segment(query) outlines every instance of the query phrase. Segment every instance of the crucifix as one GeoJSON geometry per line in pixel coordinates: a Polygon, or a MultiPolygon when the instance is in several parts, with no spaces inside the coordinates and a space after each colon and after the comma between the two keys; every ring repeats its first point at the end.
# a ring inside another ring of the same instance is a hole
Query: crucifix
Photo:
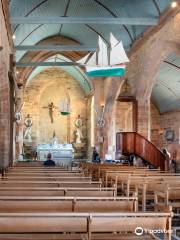
{"type": "Polygon", "coordinates": [[[49,111],[49,116],[52,124],[54,121],[54,112],[56,108],[57,110],[57,108],[52,101],[51,103],[49,103],[47,107],[43,107],[43,108],[47,108],[49,111]]]}

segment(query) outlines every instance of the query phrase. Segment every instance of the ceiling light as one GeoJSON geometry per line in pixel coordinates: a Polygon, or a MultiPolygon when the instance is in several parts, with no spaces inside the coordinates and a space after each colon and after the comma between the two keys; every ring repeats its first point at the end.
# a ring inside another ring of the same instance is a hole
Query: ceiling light
{"type": "Polygon", "coordinates": [[[16,74],[19,74],[19,71],[16,71],[16,74]]]}
{"type": "Polygon", "coordinates": [[[14,39],[17,37],[14,35],[11,37],[14,39]]]}
{"type": "Polygon", "coordinates": [[[171,4],[172,9],[173,8],[177,7],[177,2],[175,1],[174,0],[171,4]]]}

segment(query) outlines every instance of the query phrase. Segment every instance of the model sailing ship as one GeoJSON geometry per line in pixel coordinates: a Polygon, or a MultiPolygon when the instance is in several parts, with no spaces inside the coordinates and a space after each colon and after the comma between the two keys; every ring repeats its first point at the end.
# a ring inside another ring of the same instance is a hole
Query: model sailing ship
{"type": "Polygon", "coordinates": [[[110,37],[110,52],[107,46],[100,36],[98,42],[99,46],[99,50],[97,52],[91,53],[90,53],[83,58],[77,62],[81,64],[86,66],[86,72],[89,77],[115,77],[119,76],[121,77],[125,75],[125,70],[126,66],[125,63],[129,62],[129,60],[123,47],[122,41],[119,42],[113,35],[111,32],[110,37]]]}

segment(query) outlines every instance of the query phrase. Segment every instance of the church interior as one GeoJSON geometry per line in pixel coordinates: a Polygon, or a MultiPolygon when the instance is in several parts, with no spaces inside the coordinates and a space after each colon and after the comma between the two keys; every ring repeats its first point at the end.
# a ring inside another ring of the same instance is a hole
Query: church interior
{"type": "Polygon", "coordinates": [[[0,240],[126,240],[132,239],[180,240],[180,0],[5,0],[0,0],[0,170],[0,240]]]}

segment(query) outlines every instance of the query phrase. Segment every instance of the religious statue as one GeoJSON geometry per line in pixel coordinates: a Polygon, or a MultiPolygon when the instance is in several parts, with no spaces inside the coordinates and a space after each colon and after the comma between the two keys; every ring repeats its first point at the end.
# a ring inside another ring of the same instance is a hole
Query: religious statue
{"type": "Polygon", "coordinates": [[[52,146],[56,147],[57,145],[58,147],[58,138],[56,136],[55,130],[53,133],[52,146]]]}
{"type": "Polygon", "coordinates": [[[76,137],[76,143],[82,143],[81,139],[83,138],[82,131],[81,129],[83,125],[82,119],[81,118],[79,114],[78,117],[75,122],[76,129],[75,133],[76,137]]]}
{"type": "Polygon", "coordinates": [[[56,108],[57,110],[57,108],[52,101],[51,103],[49,103],[47,107],[42,107],[44,108],[48,108],[49,112],[49,115],[51,123],[55,122],[54,121],[54,112],[56,108]]]}
{"type": "Polygon", "coordinates": [[[32,133],[32,124],[33,126],[32,117],[31,119],[30,114],[27,114],[27,115],[25,119],[24,123],[26,127],[24,135],[24,139],[29,142],[32,142],[32,135],[31,137],[32,133]]]}

